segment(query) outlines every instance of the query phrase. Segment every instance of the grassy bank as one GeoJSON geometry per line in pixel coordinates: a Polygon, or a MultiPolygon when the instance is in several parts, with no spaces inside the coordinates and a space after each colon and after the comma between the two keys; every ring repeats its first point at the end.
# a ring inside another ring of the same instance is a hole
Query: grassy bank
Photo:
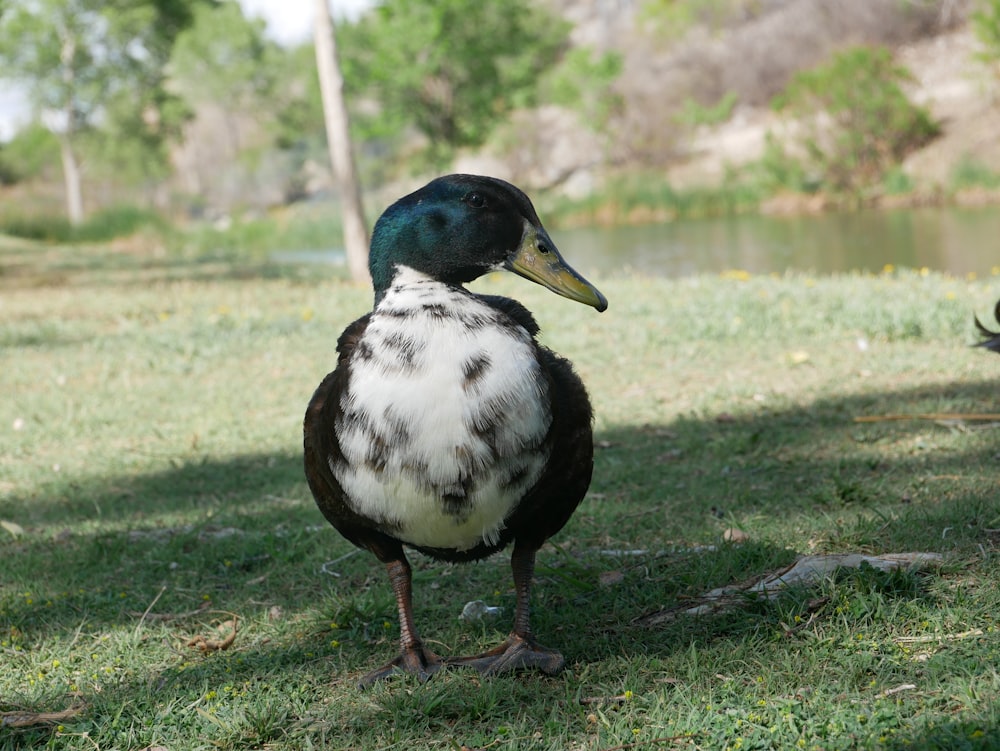
{"type": "MultiPolygon", "coordinates": [[[[323,271],[195,263],[170,256],[152,265],[106,251],[0,243],[0,387],[0,521],[0,713],[0,748],[105,749],[424,749],[951,749],[1000,747],[1000,700],[998,424],[967,417],[998,412],[1000,358],[971,348],[973,310],[985,316],[1000,292],[1000,280],[968,281],[901,271],[874,277],[752,277],[739,273],[679,280],[597,279],[612,305],[603,316],[509,276],[486,279],[477,288],[518,297],[535,311],[549,345],[573,359],[593,394],[599,447],[592,491],[563,533],[540,553],[534,624],[542,641],[563,650],[570,668],[556,679],[523,674],[483,681],[474,672],[448,671],[425,685],[402,679],[359,694],[353,682],[393,652],[399,628],[382,568],[337,535],[314,508],[300,470],[301,415],[314,387],[334,362],[334,341],[345,324],[368,309],[371,295],[323,271]],[[808,553],[940,552],[942,565],[917,571],[849,570],[773,601],[745,598],[733,609],[707,617],[676,613],[708,590],[765,575],[808,553]],[[855,421],[856,416],[959,413],[966,419],[855,421]],[[228,649],[200,649],[231,636],[234,617],[238,631],[228,649]]],[[[506,631],[514,600],[505,555],[471,566],[446,566],[414,555],[418,625],[437,651],[458,655],[494,645],[506,631]],[[456,618],[466,600],[505,607],[501,620],[469,625],[456,618]]]]}
{"type": "Polygon", "coordinates": [[[893,209],[933,206],[983,206],[1000,204],[1000,175],[968,160],[956,163],[946,185],[925,185],[913,180],[899,168],[890,170],[881,182],[854,192],[837,191],[832,186],[810,180],[803,167],[783,157],[766,155],[762,159],[739,167],[731,167],[717,182],[677,187],[661,172],[642,172],[611,176],[596,190],[581,199],[554,194],[542,195],[538,201],[541,213],[557,226],[611,226],[667,222],[680,217],[695,218],[751,213],[782,214],[813,214],[825,211],[853,211],[872,208],[893,209]]]}
{"type": "MultiPolygon", "coordinates": [[[[0,209],[0,236],[43,242],[51,246],[108,243],[121,261],[149,265],[209,259],[219,261],[261,264],[272,251],[330,250],[343,244],[339,207],[329,202],[295,204],[268,212],[237,212],[233,215],[187,221],[170,219],[156,212],[126,205],[95,212],[81,225],[73,227],[61,215],[28,210],[16,210],[10,206],[0,209]]],[[[62,256],[61,261],[85,268],[91,265],[88,259],[79,262],[62,256]]]]}

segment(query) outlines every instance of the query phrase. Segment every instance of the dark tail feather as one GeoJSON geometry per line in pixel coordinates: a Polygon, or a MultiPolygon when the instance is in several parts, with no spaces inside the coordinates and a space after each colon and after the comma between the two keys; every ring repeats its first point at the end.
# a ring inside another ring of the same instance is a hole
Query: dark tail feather
{"type": "MultiPolygon", "coordinates": [[[[995,332],[988,329],[978,320],[978,317],[974,317],[975,324],[983,340],[975,345],[1000,353],[1000,332],[995,332]]],[[[998,301],[994,311],[994,316],[1000,324],[1000,301],[998,301]]]]}

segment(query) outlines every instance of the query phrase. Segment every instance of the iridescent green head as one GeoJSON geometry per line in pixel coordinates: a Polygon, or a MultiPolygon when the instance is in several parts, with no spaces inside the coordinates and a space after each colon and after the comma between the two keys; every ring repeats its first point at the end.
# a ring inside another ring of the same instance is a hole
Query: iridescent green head
{"type": "Polygon", "coordinates": [[[537,283],[563,296],[605,311],[608,301],[599,291],[565,262],[540,221],[528,197],[513,185],[495,178],[456,174],[435,179],[422,188],[400,199],[385,211],[374,226],[369,262],[377,302],[390,286],[398,268],[404,265],[448,284],[463,284],[491,271],[506,269],[537,283]]]}

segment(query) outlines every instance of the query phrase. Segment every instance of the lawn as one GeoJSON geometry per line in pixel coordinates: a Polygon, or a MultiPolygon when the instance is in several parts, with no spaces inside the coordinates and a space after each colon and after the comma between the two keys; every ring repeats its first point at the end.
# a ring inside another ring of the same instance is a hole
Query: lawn
{"type": "MultiPolygon", "coordinates": [[[[569,668],[555,679],[529,673],[484,680],[473,671],[448,670],[425,684],[403,678],[358,692],[355,681],[394,652],[399,629],[382,566],[338,536],[316,510],[301,472],[301,418],[313,389],[335,362],[334,342],[345,325],[370,307],[371,292],[346,283],[329,268],[289,269],[223,255],[210,260],[95,246],[57,247],[0,241],[0,749],[538,749],[590,751],[681,749],[1000,749],[1000,420],[1000,357],[975,348],[972,315],[987,316],[1000,292],[1000,277],[969,281],[903,269],[862,275],[757,277],[738,272],[676,280],[595,279],[611,303],[604,315],[510,276],[487,277],[476,289],[517,297],[536,313],[547,344],[572,359],[592,392],[598,448],[592,489],[565,530],[539,553],[533,624],[542,642],[563,650],[569,668]],[[714,588],[754,582],[808,554],[940,553],[937,563],[885,572],[869,566],[840,571],[771,599],[747,593],[706,615],[687,612],[714,588]]],[[[414,554],[417,624],[441,654],[467,654],[496,644],[508,630],[514,598],[505,554],[474,565],[446,565],[414,554]],[[479,599],[504,610],[498,619],[467,623],[457,618],[466,602],[479,599]]]]}

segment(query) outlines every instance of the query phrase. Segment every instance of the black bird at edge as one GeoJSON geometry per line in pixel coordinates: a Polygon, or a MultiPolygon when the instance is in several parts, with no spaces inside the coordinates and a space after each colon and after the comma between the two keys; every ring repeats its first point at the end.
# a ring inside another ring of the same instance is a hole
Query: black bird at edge
{"type": "Polygon", "coordinates": [[[539,328],[530,312],[514,299],[471,293],[463,285],[491,271],[508,270],[599,311],[607,309],[606,297],[564,262],[524,192],[501,179],[449,174],[390,205],[374,226],[369,262],[375,294],[373,311],[349,325],[337,342],[337,368],[324,379],[309,403],[304,422],[305,475],[319,508],[330,523],[353,544],[374,554],[385,565],[397,603],[400,622],[400,655],[361,678],[362,687],[401,672],[427,679],[445,665],[468,665],[487,675],[526,668],[556,675],[566,663],[561,653],[538,644],[529,625],[530,590],[537,550],[565,525],[588,490],[593,468],[592,410],[586,389],[570,363],[535,341],[539,328]],[[509,546],[516,601],[513,629],[504,643],[478,656],[441,658],[422,643],[414,623],[411,572],[404,546],[447,561],[473,561],[509,546]]]}
{"type": "MultiPolygon", "coordinates": [[[[974,320],[979,333],[983,340],[977,343],[975,346],[983,347],[995,352],[1000,353],[1000,332],[994,332],[990,330],[975,317],[974,320]]],[[[994,317],[1000,324],[1000,301],[998,301],[994,310],[994,317]]]]}

